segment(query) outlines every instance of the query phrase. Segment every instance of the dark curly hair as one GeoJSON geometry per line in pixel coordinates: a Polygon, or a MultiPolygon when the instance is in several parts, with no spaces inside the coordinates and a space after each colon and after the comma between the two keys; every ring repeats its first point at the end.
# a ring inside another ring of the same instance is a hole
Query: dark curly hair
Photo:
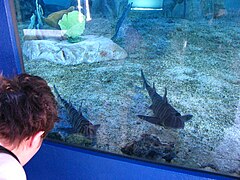
{"type": "Polygon", "coordinates": [[[0,138],[2,139],[11,145],[18,145],[25,139],[30,137],[40,131],[45,131],[43,139],[49,131],[53,128],[54,124],[58,119],[57,112],[57,104],[54,96],[50,88],[45,80],[40,77],[27,74],[18,75],[12,79],[8,79],[0,75],[0,138]]]}

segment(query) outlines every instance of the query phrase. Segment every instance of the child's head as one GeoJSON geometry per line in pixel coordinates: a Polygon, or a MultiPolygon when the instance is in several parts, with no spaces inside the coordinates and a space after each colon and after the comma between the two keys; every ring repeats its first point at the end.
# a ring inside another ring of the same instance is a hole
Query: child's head
{"type": "Polygon", "coordinates": [[[46,81],[41,78],[37,76],[33,76],[26,74],[21,74],[12,79],[8,79],[0,75],[0,140],[9,146],[13,147],[17,147],[22,141],[29,138],[34,135],[40,131],[44,132],[42,136],[43,137],[53,128],[54,124],[57,120],[57,105],[54,96],[51,91],[51,90],[46,81]]]}

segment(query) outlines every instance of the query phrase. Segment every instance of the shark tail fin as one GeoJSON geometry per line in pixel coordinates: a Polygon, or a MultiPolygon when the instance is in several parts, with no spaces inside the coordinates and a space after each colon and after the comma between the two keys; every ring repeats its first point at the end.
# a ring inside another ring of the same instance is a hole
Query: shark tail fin
{"type": "Polygon", "coordinates": [[[143,80],[143,87],[147,89],[147,90],[152,89],[148,83],[145,77],[142,69],[141,70],[141,76],[143,80]]]}
{"type": "Polygon", "coordinates": [[[143,80],[143,88],[146,88],[147,84],[147,82],[142,69],[141,70],[141,76],[143,80]]]}
{"type": "Polygon", "coordinates": [[[62,98],[59,93],[55,85],[53,86],[54,90],[55,94],[56,94],[58,99],[62,100],[62,98]]]}

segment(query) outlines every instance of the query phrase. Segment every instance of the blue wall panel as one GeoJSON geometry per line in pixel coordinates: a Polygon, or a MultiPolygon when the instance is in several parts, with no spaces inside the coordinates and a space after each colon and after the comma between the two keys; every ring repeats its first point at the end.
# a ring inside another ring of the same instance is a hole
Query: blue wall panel
{"type": "Polygon", "coordinates": [[[169,166],[163,166],[137,160],[127,158],[115,155],[92,151],[75,147],[72,147],[61,144],[54,143],[49,141],[45,141],[39,152],[37,154],[25,167],[29,180],[40,180],[44,179],[55,180],[109,180],[122,180],[126,179],[133,180],[138,180],[142,179],[146,180],[173,179],[180,179],[185,180],[189,179],[193,180],[216,179],[231,179],[223,176],[219,176],[198,171],[192,171],[169,166]]]}
{"type": "Polygon", "coordinates": [[[22,69],[20,61],[18,48],[16,45],[16,38],[14,29],[14,25],[12,19],[12,12],[10,9],[10,1],[6,0],[0,0],[0,14],[1,12],[0,21],[0,70],[1,73],[2,71],[5,76],[11,76],[19,73],[23,70],[22,69]]]}

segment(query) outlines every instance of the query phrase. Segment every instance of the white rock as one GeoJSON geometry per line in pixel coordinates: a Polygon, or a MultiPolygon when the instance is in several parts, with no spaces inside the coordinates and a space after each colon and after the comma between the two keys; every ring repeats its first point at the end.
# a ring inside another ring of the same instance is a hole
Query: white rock
{"type": "Polygon", "coordinates": [[[220,142],[218,148],[217,146],[215,150],[213,153],[215,164],[216,167],[221,171],[229,173],[234,172],[240,173],[240,148],[240,125],[238,124],[235,125],[225,130],[225,134],[223,140],[220,142]]]}
{"type": "Polygon", "coordinates": [[[125,50],[108,38],[104,37],[92,36],[83,36],[83,41],[76,43],[70,43],[66,41],[50,40],[35,40],[25,41],[23,44],[23,55],[27,57],[27,60],[46,60],[57,63],[67,65],[74,65],[79,64],[84,62],[89,63],[104,61],[111,60],[115,60],[124,59],[127,57],[127,53],[125,50]]]}

